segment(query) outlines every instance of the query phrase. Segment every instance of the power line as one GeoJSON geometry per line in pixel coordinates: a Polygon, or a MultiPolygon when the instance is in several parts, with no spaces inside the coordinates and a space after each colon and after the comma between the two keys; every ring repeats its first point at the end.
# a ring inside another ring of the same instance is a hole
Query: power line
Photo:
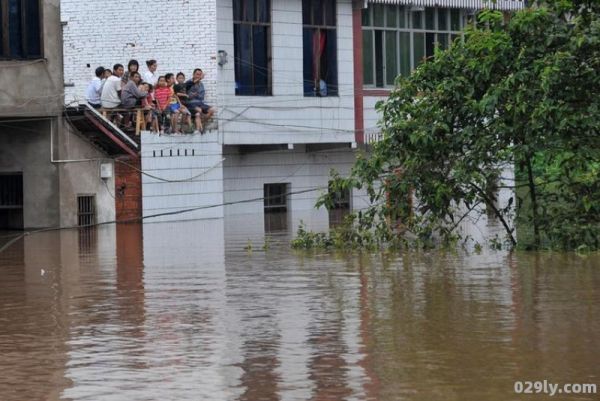
{"type": "MultiPolygon", "coordinates": [[[[113,224],[138,222],[152,218],[176,215],[188,213],[196,211],[237,204],[250,203],[268,199],[279,198],[282,196],[287,196],[327,189],[327,187],[316,187],[308,189],[288,192],[282,195],[281,194],[264,197],[260,197],[236,201],[232,201],[215,204],[196,207],[175,211],[159,213],[145,216],[139,216],[134,218],[118,220],[114,220],[86,225],[68,226],[60,227],[62,226],[46,228],[25,232],[12,239],[0,248],[0,254],[7,249],[13,244],[26,236],[44,232],[45,232],[96,227],[100,226],[113,224]]],[[[203,220],[202,218],[190,219],[193,220],[203,220]]]]}
{"type": "Polygon", "coordinates": [[[123,164],[135,170],[144,175],[157,180],[168,183],[172,183],[191,182],[195,180],[200,177],[205,175],[216,168],[223,163],[227,159],[223,158],[218,162],[204,171],[192,177],[184,179],[176,180],[170,180],[150,174],[124,161],[117,159],[115,161],[123,164]]]}

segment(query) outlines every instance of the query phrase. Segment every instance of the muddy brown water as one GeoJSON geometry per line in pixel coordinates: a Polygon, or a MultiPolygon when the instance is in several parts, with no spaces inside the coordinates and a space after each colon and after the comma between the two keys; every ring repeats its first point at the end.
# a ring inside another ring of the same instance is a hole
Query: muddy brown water
{"type": "Polygon", "coordinates": [[[458,400],[599,400],[600,395],[555,396],[514,394],[514,381],[548,380],[553,383],[595,383],[600,386],[600,255],[579,256],[574,254],[484,252],[480,254],[438,251],[364,255],[321,252],[306,254],[290,250],[293,224],[285,220],[256,221],[222,220],[99,227],[94,230],[53,232],[30,235],[0,254],[0,401],[74,400],[238,400],[242,401],[301,400],[458,400]]]}

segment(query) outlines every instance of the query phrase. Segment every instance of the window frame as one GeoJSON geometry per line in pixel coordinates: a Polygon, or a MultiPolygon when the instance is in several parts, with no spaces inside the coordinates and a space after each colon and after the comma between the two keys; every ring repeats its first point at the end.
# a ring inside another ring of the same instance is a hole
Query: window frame
{"type": "Polygon", "coordinates": [[[332,201],[332,206],[330,210],[343,210],[352,211],[352,188],[346,188],[341,191],[333,191],[333,181],[328,181],[328,193],[331,197],[332,201]]]}
{"type": "Polygon", "coordinates": [[[423,60],[432,57],[427,55],[427,34],[434,34],[434,48],[440,45],[440,35],[447,35],[446,47],[451,45],[453,37],[461,37],[466,24],[466,14],[464,9],[445,7],[415,7],[400,5],[370,4],[368,9],[363,9],[361,22],[363,57],[363,87],[369,89],[390,89],[394,87],[394,82],[387,82],[387,56],[386,51],[387,45],[386,32],[395,32],[395,55],[396,77],[403,74],[403,66],[401,56],[402,33],[407,33],[409,48],[408,54],[410,59],[408,64],[409,74],[422,63],[415,60],[415,34],[423,34],[423,60]],[[365,33],[370,33],[372,77],[369,81],[365,78],[365,33]],[[383,56],[381,62],[383,85],[378,85],[377,42],[376,31],[381,31],[381,52],[383,56]],[[452,30],[451,10],[458,10],[460,31],[452,30]],[[434,9],[434,28],[429,30],[426,26],[427,22],[426,13],[428,9],[434,9]],[[446,30],[439,30],[439,9],[446,10],[446,30]],[[382,26],[375,25],[375,11],[378,7],[383,9],[382,26]],[[395,9],[395,26],[389,26],[388,11],[391,7],[395,9]],[[413,28],[415,13],[420,13],[420,28],[413,28]],[[400,23],[403,18],[405,23],[400,23]]]}
{"type": "MultiPolygon", "coordinates": [[[[267,27],[267,41],[266,45],[267,51],[265,56],[267,61],[267,93],[256,93],[255,74],[256,68],[264,68],[254,64],[254,40],[250,37],[252,60],[250,67],[251,69],[252,84],[250,85],[253,93],[239,93],[239,89],[235,87],[235,96],[273,96],[272,85],[272,77],[273,73],[272,62],[272,0],[266,0],[268,3],[268,22],[264,22],[258,21],[258,16],[259,0],[251,0],[254,4],[254,21],[240,20],[236,19],[234,2],[245,2],[249,0],[232,0],[233,25],[234,47],[234,82],[238,83],[238,62],[236,42],[236,25],[245,25],[250,27],[251,36],[253,33],[253,27],[258,26],[267,27]]],[[[241,59],[239,62],[242,63],[241,59]]]]}
{"type": "Polygon", "coordinates": [[[283,212],[287,212],[290,208],[290,201],[289,194],[292,183],[280,182],[274,183],[263,183],[263,209],[264,213],[283,212]],[[283,202],[277,202],[281,200],[283,202]]]}
{"type": "MultiPolygon", "coordinates": [[[[303,48],[303,55],[304,53],[306,44],[304,39],[306,30],[315,30],[320,36],[322,31],[326,31],[328,36],[332,32],[335,38],[335,85],[332,85],[333,91],[328,87],[326,97],[339,97],[339,74],[338,51],[338,39],[337,35],[338,25],[338,9],[337,0],[302,0],[302,26],[303,48]],[[315,23],[315,16],[313,4],[322,4],[322,8],[324,12],[322,24],[315,23]],[[333,25],[327,24],[326,9],[327,11],[327,2],[333,4],[333,25]],[[310,20],[308,24],[304,19],[304,17],[306,12],[305,7],[306,2],[311,4],[310,20]]],[[[316,90],[314,95],[306,91],[307,80],[304,79],[305,73],[303,66],[303,95],[305,97],[321,97],[320,86],[316,88],[312,88],[316,90]]],[[[319,73],[319,80],[324,79],[320,75],[320,70],[319,73]]],[[[303,65],[305,62],[303,59],[303,65]]]]}
{"type": "MultiPolygon", "coordinates": [[[[9,11],[8,13],[9,1],[0,1],[0,61],[25,60],[38,60],[44,58],[44,2],[41,0],[37,0],[39,18],[38,22],[39,30],[39,54],[30,55],[26,54],[18,57],[10,55],[10,45],[9,11]]],[[[27,23],[27,13],[22,11],[26,9],[27,0],[16,0],[20,2],[21,12],[20,18],[21,26],[20,32],[22,49],[26,53],[28,38],[29,31],[27,23]]]]}
{"type": "Polygon", "coordinates": [[[77,194],[76,198],[77,204],[77,221],[79,227],[84,227],[88,226],[95,225],[97,221],[97,209],[96,194],[77,194]],[[90,206],[90,210],[82,210],[84,206],[90,206]]]}

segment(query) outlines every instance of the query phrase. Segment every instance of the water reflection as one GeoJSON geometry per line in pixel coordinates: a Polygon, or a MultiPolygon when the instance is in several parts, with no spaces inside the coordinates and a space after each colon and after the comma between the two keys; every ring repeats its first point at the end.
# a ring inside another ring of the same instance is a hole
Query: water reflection
{"type": "Polygon", "coordinates": [[[350,210],[348,209],[341,208],[337,209],[332,209],[328,211],[329,223],[329,228],[332,228],[341,224],[344,222],[344,218],[350,214],[350,210]]]}
{"type": "MultiPolygon", "coordinates": [[[[469,255],[445,252],[363,255],[292,252],[289,247],[290,232],[299,220],[324,223],[315,216],[287,215],[288,230],[282,231],[254,216],[237,219],[102,227],[95,230],[46,233],[27,237],[0,255],[0,399],[5,400],[188,400],[207,399],[230,400],[514,400],[514,380],[542,380],[600,384],[600,321],[600,256],[582,257],[570,254],[496,253],[469,255]],[[263,249],[265,234],[271,238],[270,246],[263,249]]],[[[577,400],[591,400],[598,396],[578,396],[577,400]]]]}
{"type": "Polygon", "coordinates": [[[0,381],[0,392],[3,400],[44,399],[57,399],[61,391],[71,383],[65,378],[65,365],[68,359],[66,343],[69,323],[68,308],[71,293],[63,287],[68,287],[69,283],[77,279],[76,271],[78,267],[77,260],[64,259],[66,249],[74,243],[77,249],[77,234],[72,232],[63,237],[50,233],[44,233],[34,237],[25,237],[0,256],[2,278],[0,282],[0,381]]]}
{"type": "Polygon", "coordinates": [[[287,231],[289,226],[290,214],[286,212],[272,212],[268,213],[264,213],[264,229],[265,233],[269,233],[283,231],[287,231]]]}

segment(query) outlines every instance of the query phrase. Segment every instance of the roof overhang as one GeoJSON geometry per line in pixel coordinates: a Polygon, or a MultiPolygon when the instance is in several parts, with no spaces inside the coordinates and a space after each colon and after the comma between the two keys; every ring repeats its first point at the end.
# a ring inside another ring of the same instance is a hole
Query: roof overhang
{"type": "Polygon", "coordinates": [[[67,107],[63,114],[69,123],[84,137],[110,155],[120,155],[127,154],[133,156],[138,156],[139,145],[131,138],[87,103],[84,103],[74,107],[67,107]]]}
{"type": "Polygon", "coordinates": [[[512,10],[517,10],[525,7],[525,0],[498,0],[494,1],[490,0],[365,0],[369,3],[402,5],[422,7],[444,7],[470,9],[485,9],[512,10]]]}

